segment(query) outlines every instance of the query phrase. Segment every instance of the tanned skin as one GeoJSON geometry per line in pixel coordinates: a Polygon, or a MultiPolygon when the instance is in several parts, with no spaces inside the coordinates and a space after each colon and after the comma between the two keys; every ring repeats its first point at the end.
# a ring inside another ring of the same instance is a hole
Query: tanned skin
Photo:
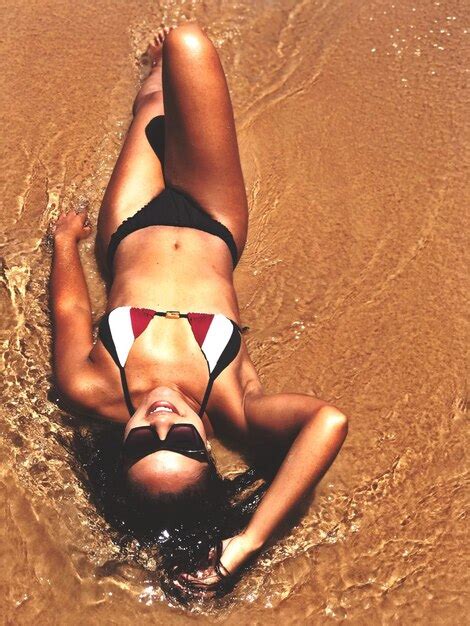
{"type": "MultiPolygon", "coordinates": [[[[347,418],[338,408],[311,395],[299,393],[265,394],[244,342],[237,357],[216,380],[203,420],[196,417],[207,380],[207,366],[184,320],[170,321],[156,318],[134,344],[125,368],[133,404],[140,409],[132,419],[154,424],[162,438],[176,420],[193,422],[205,440],[215,432],[252,444],[267,443],[287,451],[271,485],[244,531],[224,541],[221,563],[232,574],[263,547],[281,523],[322,478],[340,450],[347,433],[347,418]],[[175,401],[181,409],[179,416],[152,422],[144,410],[155,399],[175,401]]],[[[238,150],[232,107],[223,70],[214,46],[195,23],[189,23],[172,30],[161,30],[147,51],[153,67],[133,103],[133,118],[100,208],[97,237],[99,259],[102,266],[110,237],[119,225],[168,185],[185,192],[231,231],[241,256],[247,236],[248,208],[238,150]],[[164,163],[159,162],[145,135],[145,127],[152,118],[165,113],[166,137],[164,163]]],[[[187,228],[152,226],[128,235],[120,244],[116,254],[106,311],[126,305],[164,310],[219,312],[241,324],[233,277],[232,259],[224,240],[204,232],[187,228]]],[[[78,250],[79,242],[91,233],[84,213],[61,214],[56,226],[50,288],[53,324],[54,370],[58,388],[76,410],[88,415],[125,424],[132,424],[123,398],[118,370],[101,341],[93,342],[91,304],[78,250]]],[[[199,575],[183,574],[179,583],[213,591],[221,581],[211,566],[199,575]]]]}

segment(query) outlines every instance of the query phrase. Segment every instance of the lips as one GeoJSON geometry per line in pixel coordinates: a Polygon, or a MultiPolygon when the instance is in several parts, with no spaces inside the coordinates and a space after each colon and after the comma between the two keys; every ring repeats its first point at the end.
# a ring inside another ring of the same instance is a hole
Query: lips
{"type": "Polygon", "coordinates": [[[171,403],[167,401],[158,401],[151,404],[146,414],[165,413],[169,413],[171,412],[179,415],[179,414],[175,406],[171,403]]]}

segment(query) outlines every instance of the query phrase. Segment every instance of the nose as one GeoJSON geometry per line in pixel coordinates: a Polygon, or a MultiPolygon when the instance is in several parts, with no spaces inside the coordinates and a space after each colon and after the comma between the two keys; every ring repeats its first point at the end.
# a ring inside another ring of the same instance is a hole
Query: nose
{"type": "Polygon", "coordinates": [[[161,441],[165,440],[170,429],[174,422],[175,422],[174,415],[169,413],[161,413],[163,414],[153,416],[149,423],[150,426],[154,429],[161,441]]]}

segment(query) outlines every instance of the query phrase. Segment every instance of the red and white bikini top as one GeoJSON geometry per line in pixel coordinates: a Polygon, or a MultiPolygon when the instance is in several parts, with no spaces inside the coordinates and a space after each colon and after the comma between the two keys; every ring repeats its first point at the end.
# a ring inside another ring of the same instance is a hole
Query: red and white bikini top
{"type": "Polygon", "coordinates": [[[132,346],[138,337],[143,333],[154,316],[164,317],[170,320],[182,318],[186,318],[190,325],[193,335],[205,358],[208,366],[209,378],[199,413],[200,418],[205,411],[214,380],[235,358],[239,351],[241,343],[241,330],[235,322],[222,314],[198,313],[193,312],[183,313],[176,311],[156,311],[152,309],[125,306],[121,306],[111,311],[103,317],[99,325],[99,337],[120,370],[123,393],[130,416],[135,412],[130,396],[125,373],[125,365],[132,346]]]}

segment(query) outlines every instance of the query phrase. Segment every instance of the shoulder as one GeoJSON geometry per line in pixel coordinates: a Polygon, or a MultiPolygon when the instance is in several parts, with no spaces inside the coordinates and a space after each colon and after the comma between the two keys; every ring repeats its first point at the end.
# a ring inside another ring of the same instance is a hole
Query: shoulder
{"type": "Polygon", "coordinates": [[[67,377],[62,377],[57,387],[62,403],[80,413],[84,413],[91,414],[95,417],[102,417],[102,406],[107,404],[112,392],[110,388],[110,382],[98,366],[89,360],[88,360],[80,366],[69,372],[67,377]]]}
{"type": "Polygon", "coordinates": [[[88,360],[82,365],[67,373],[67,377],[61,376],[60,381],[56,381],[57,389],[62,397],[68,401],[78,405],[85,405],[87,402],[102,384],[101,377],[96,367],[88,360]]]}

